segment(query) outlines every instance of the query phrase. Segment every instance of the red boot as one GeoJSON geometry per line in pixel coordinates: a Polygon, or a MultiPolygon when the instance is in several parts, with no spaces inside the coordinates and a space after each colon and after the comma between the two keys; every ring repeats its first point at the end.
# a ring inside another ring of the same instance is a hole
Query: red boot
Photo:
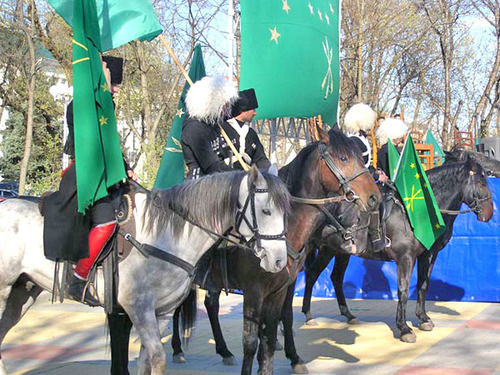
{"type": "MultiPolygon", "coordinates": [[[[86,281],[88,277],[89,272],[95,261],[113,234],[117,224],[115,223],[110,223],[91,228],[89,235],[89,257],[79,260],[74,271],[74,276],[67,290],[68,295],[72,298],[78,301],[82,301],[82,298],[85,288],[86,281]]],[[[99,306],[99,301],[94,298],[90,292],[86,289],[83,301],[92,306],[99,306]]]]}

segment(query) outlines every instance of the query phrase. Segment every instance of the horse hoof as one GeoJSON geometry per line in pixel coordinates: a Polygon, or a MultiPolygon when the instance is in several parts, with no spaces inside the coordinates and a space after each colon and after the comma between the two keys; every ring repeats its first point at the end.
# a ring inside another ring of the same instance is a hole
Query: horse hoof
{"type": "Polygon", "coordinates": [[[186,361],[185,357],[183,353],[178,353],[180,354],[173,355],[173,363],[186,363],[186,361]]]}
{"type": "Polygon", "coordinates": [[[307,374],[309,373],[307,368],[305,364],[299,363],[294,366],[293,365],[293,369],[292,373],[295,374],[307,374]]]}
{"type": "Polygon", "coordinates": [[[319,324],[316,319],[312,318],[306,321],[306,325],[311,326],[318,326],[319,324]]]}
{"type": "Polygon", "coordinates": [[[434,327],[434,323],[432,322],[424,322],[419,326],[420,330],[425,331],[432,331],[434,327]]]}
{"type": "Polygon", "coordinates": [[[226,357],[222,359],[223,364],[226,366],[234,366],[236,365],[236,361],[234,356],[229,356],[231,357],[226,357]]]}
{"type": "Polygon", "coordinates": [[[406,343],[415,343],[416,341],[416,335],[412,332],[413,333],[408,333],[401,336],[400,340],[406,343]]]}
{"type": "Polygon", "coordinates": [[[351,325],[359,325],[360,323],[360,321],[356,318],[351,318],[353,319],[348,319],[348,324],[351,325]]]}
{"type": "Polygon", "coordinates": [[[276,351],[282,351],[283,349],[283,345],[277,340],[276,339],[275,350],[276,351]]]}

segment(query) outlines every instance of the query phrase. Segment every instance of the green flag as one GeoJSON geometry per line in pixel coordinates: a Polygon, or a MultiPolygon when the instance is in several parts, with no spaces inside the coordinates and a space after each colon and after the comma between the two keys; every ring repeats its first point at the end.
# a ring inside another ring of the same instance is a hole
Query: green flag
{"type": "Polygon", "coordinates": [[[408,135],[398,165],[394,181],[398,191],[402,198],[408,217],[413,228],[415,237],[429,250],[437,238],[445,232],[445,225],[426,175],[415,149],[413,142],[410,135],[408,135]]]}
{"type": "Polygon", "coordinates": [[[388,150],[388,162],[390,175],[390,179],[394,181],[396,170],[400,155],[390,139],[387,140],[388,150]]]}
{"type": "MultiPolygon", "coordinates": [[[[180,141],[182,130],[182,125],[185,115],[186,110],[185,105],[185,97],[190,85],[186,83],[183,90],[181,98],[179,102],[178,109],[171,128],[163,156],[160,165],[155,182],[154,187],[160,189],[167,189],[175,185],[182,183],[184,179],[184,160],[180,141]]],[[[190,65],[189,76],[194,83],[202,78],[206,75],[204,62],[200,45],[198,44],[195,48],[193,57],[190,65]]]]}
{"type": "Polygon", "coordinates": [[[97,200],[108,195],[107,189],[126,177],[123,159],[120,147],[113,104],[110,92],[103,71],[99,53],[101,46],[95,6],[95,0],[74,0],[73,26],[73,90],[75,155],[77,183],[78,211],[82,213],[97,200]]]}
{"type": "MultiPolygon", "coordinates": [[[[152,40],[162,32],[162,28],[159,22],[152,6],[150,0],[95,0],[95,5],[102,48],[101,52],[111,50],[136,39],[145,40],[152,40]]],[[[69,25],[73,27],[75,22],[79,22],[75,12],[76,3],[72,0],[47,0],[52,7],[69,25]]]]}
{"type": "Polygon", "coordinates": [[[441,158],[445,156],[445,154],[430,130],[428,130],[427,133],[425,143],[433,146],[434,160],[434,167],[439,165],[439,158],[441,158]]]}
{"type": "Polygon", "coordinates": [[[322,0],[299,1],[285,0],[278,1],[260,0],[241,0],[241,70],[240,85],[242,89],[255,88],[259,103],[257,118],[294,117],[311,117],[321,114],[324,122],[333,125],[337,120],[337,113],[339,90],[339,0],[326,1],[322,0]]]}

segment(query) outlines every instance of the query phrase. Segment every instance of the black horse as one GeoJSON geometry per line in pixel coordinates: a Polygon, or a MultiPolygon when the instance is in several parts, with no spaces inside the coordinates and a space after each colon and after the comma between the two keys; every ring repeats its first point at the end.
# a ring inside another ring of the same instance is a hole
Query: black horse
{"type": "MultiPolygon", "coordinates": [[[[411,274],[416,261],[418,261],[418,278],[417,287],[418,297],[416,314],[420,322],[420,330],[431,331],[435,325],[425,311],[425,300],[431,273],[439,251],[448,243],[452,234],[452,227],[462,203],[467,204],[476,214],[479,221],[487,222],[492,217],[493,209],[490,192],[487,184],[485,172],[479,163],[469,158],[464,163],[447,163],[442,166],[428,171],[427,175],[438,204],[443,213],[446,229],[445,233],[436,241],[429,251],[414,237],[400,197],[396,193],[395,202],[386,223],[387,233],[392,242],[391,246],[380,253],[364,253],[360,255],[365,258],[388,261],[395,260],[397,264],[398,276],[398,301],[396,323],[401,335],[401,340],[405,342],[416,342],[416,336],[406,322],[406,308],[411,274]]],[[[306,262],[306,283],[302,311],[310,323],[313,318],[311,311],[311,299],[312,287],[320,274],[335,255],[335,263],[331,276],[341,314],[346,317],[349,323],[354,324],[358,322],[354,315],[348,309],[343,289],[343,279],[351,255],[342,251],[338,245],[339,237],[325,229],[316,231],[310,246],[317,248],[318,252],[311,252],[306,262]]],[[[388,190],[388,186],[381,189],[388,190]]]]}
{"type": "Polygon", "coordinates": [[[454,162],[465,162],[469,157],[480,164],[488,176],[500,177],[500,161],[486,156],[485,154],[468,150],[466,150],[454,147],[451,151],[445,151],[445,163],[454,162]]]}
{"type": "MultiPolygon", "coordinates": [[[[380,192],[355,151],[355,146],[346,136],[338,132],[328,134],[320,132],[322,141],[314,143],[304,148],[292,162],[281,170],[279,175],[284,180],[295,199],[292,203],[292,209],[288,219],[287,240],[290,248],[288,265],[281,273],[274,274],[258,271],[255,257],[248,257],[236,248],[229,248],[225,255],[227,259],[227,267],[214,260],[208,276],[202,266],[198,273],[203,284],[210,290],[205,301],[217,343],[216,351],[225,358],[225,363],[234,362],[234,358],[223,341],[222,334],[218,320],[218,298],[221,290],[226,283],[224,279],[226,274],[228,288],[238,288],[244,291],[244,327],[243,334],[244,356],[241,373],[251,374],[253,359],[258,348],[259,371],[263,374],[272,374],[273,362],[278,324],[289,285],[294,282],[304,260],[304,245],[312,232],[325,217],[317,205],[329,202],[338,202],[335,213],[357,203],[361,210],[348,210],[354,214],[344,216],[341,224],[350,226],[356,224],[359,229],[351,228],[355,245],[359,248],[365,248],[367,240],[367,224],[370,212],[378,209],[380,198],[380,192]]],[[[128,344],[119,344],[127,341],[131,326],[126,316],[114,315],[109,316],[112,350],[112,373],[120,374],[127,373],[127,357],[125,353],[128,344]]],[[[179,361],[184,360],[177,328],[179,312],[174,313],[174,357],[179,361]]],[[[300,361],[294,364],[298,371],[307,371],[300,361]]]]}

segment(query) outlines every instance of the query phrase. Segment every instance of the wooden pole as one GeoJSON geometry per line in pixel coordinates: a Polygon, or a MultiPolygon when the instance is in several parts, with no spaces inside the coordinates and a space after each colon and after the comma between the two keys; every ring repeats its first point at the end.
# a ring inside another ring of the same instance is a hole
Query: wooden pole
{"type": "MultiPolygon", "coordinates": [[[[193,86],[193,82],[186,71],[183,66],[177,58],[174,52],[162,34],[160,34],[159,38],[167,50],[170,56],[178,67],[188,83],[193,86]]],[[[219,125],[222,134],[226,142],[242,167],[245,171],[249,171],[249,166],[245,162],[223,129],[221,125],[219,125]]]]}

